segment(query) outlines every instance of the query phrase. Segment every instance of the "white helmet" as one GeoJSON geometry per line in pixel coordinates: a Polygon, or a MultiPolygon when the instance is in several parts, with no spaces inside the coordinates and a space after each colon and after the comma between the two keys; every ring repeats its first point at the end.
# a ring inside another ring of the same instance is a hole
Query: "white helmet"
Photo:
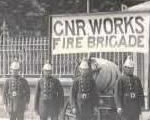
{"type": "Polygon", "coordinates": [[[81,61],[81,63],[79,67],[82,69],[89,69],[88,61],[84,59],[81,61]]]}
{"type": "Polygon", "coordinates": [[[47,63],[43,66],[43,70],[47,70],[48,71],[52,70],[52,65],[48,63],[47,63]]]}
{"type": "Polygon", "coordinates": [[[123,66],[126,67],[134,68],[132,67],[134,67],[134,63],[131,57],[132,56],[128,56],[123,66]]]}
{"type": "Polygon", "coordinates": [[[10,69],[15,70],[19,70],[20,68],[20,64],[17,60],[16,58],[14,61],[14,62],[11,63],[10,68],[10,69]]]}

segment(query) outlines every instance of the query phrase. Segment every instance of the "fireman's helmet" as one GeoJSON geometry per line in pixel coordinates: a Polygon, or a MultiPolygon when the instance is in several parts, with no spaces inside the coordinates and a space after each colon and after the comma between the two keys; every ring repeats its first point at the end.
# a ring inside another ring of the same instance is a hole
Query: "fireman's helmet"
{"type": "Polygon", "coordinates": [[[132,56],[128,56],[123,66],[125,67],[134,68],[134,63],[131,57],[132,56]]]}
{"type": "Polygon", "coordinates": [[[52,69],[52,65],[48,63],[47,63],[43,66],[43,70],[51,71],[52,69]]]}
{"type": "Polygon", "coordinates": [[[10,69],[15,70],[19,70],[20,68],[20,64],[17,60],[16,58],[11,64],[10,67],[10,69]]]}
{"type": "Polygon", "coordinates": [[[79,68],[82,69],[89,69],[88,61],[84,59],[83,59],[80,64],[79,68]]]}

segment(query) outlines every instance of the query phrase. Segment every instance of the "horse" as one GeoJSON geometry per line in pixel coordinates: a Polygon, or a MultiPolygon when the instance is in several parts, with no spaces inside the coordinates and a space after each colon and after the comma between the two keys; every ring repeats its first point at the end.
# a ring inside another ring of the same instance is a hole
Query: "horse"
{"type": "MultiPolygon", "coordinates": [[[[116,111],[114,112],[116,105],[115,107],[114,96],[114,89],[116,84],[119,79],[120,75],[121,77],[121,72],[119,71],[119,67],[114,63],[106,59],[93,57],[91,57],[87,59],[91,75],[92,75],[96,83],[96,85],[98,92],[100,95],[99,110],[109,110],[103,114],[105,115],[101,115],[101,118],[97,113],[96,119],[98,116],[98,119],[104,118],[104,120],[109,120],[107,119],[114,120],[118,119],[117,116],[116,111]]],[[[63,115],[63,120],[73,120],[75,119],[75,115],[73,114],[71,110],[71,106],[69,100],[68,100],[65,105],[63,115]]],[[[77,61],[77,64],[75,68],[74,75],[73,79],[76,80],[79,76],[80,78],[80,72],[79,68],[81,61],[77,61]]]]}
{"type": "MultiPolygon", "coordinates": [[[[107,93],[108,91],[112,91],[114,89],[115,85],[121,74],[121,73],[118,66],[113,62],[106,59],[100,58],[92,57],[88,59],[87,59],[89,66],[90,70],[95,81],[97,86],[98,91],[103,93],[107,93]]],[[[79,60],[75,69],[75,74],[74,78],[79,77],[80,75],[79,67],[80,63],[79,60]]]]}

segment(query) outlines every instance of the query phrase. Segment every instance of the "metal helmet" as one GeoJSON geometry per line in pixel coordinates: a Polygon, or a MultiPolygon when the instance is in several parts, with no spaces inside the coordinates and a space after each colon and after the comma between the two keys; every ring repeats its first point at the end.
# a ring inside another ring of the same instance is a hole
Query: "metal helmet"
{"type": "Polygon", "coordinates": [[[20,64],[18,60],[16,59],[11,63],[10,68],[10,69],[15,70],[19,70],[20,68],[20,64]]]}
{"type": "Polygon", "coordinates": [[[89,69],[88,61],[85,59],[83,59],[80,64],[79,68],[82,69],[89,69]]]}
{"type": "Polygon", "coordinates": [[[47,62],[43,67],[43,70],[47,70],[48,71],[52,70],[52,65],[47,62]]]}
{"type": "Polygon", "coordinates": [[[126,67],[134,68],[134,63],[131,57],[132,56],[128,56],[123,66],[126,67]]]}

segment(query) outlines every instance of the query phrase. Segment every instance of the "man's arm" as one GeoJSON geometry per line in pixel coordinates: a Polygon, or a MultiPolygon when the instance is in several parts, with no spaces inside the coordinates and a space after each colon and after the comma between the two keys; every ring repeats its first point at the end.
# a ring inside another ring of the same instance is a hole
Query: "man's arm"
{"type": "Polygon", "coordinates": [[[25,91],[26,103],[29,104],[30,100],[30,87],[27,80],[25,78],[24,81],[24,85],[25,89],[24,87],[25,91]]]}
{"type": "Polygon", "coordinates": [[[77,100],[76,102],[77,98],[77,93],[78,85],[78,81],[76,80],[74,80],[73,83],[71,90],[70,100],[71,102],[72,107],[75,108],[77,103],[76,104],[77,100]]]}
{"type": "Polygon", "coordinates": [[[39,102],[40,92],[40,82],[39,80],[36,86],[35,96],[34,101],[34,108],[37,113],[38,113],[39,106],[39,102]]]}
{"type": "Polygon", "coordinates": [[[8,93],[9,85],[9,81],[7,79],[4,85],[3,92],[3,101],[6,106],[8,103],[8,93]]]}
{"type": "Polygon", "coordinates": [[[138,83],[138,95],[140,103],[140,106],[143,107],[144,107],[144,94],[142,85],[140,79],[139,78],[137,79],[138,83]]]}
{"type": "Polygon", "coordinates": [[[123,83],[122,79],[119,79],[116,83],[114,91],[114,97],[117,109],[118,108],[122,108],[123,98],[123,83]]]}
{"type": "Polygon", "coordinates": [[[58,94],[58,98],[59,102],[58,100],[59,104],[58,102],[60,108],[63,108],[64,104],[64,91],[62,86],[59,80],[55,80],[57,81],[57,86],[58,94]]]}

